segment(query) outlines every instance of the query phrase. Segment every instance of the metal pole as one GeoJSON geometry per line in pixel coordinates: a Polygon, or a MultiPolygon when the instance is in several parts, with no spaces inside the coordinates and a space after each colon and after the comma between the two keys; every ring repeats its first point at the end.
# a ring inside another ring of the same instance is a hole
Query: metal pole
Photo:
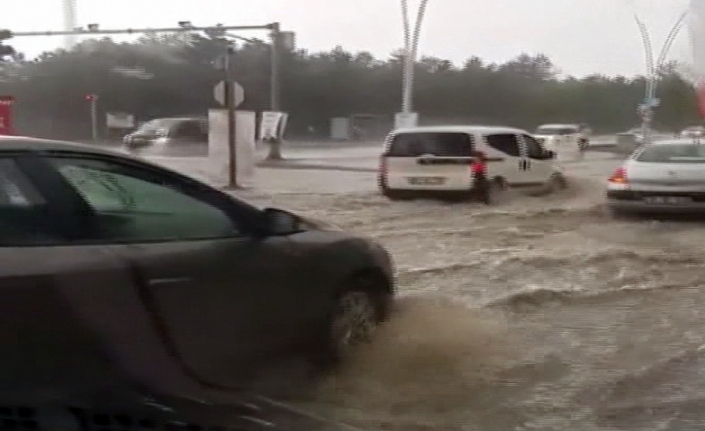
{"type": "Polygon", "coordinates": [[[645,53],[645,58],[647,71],[646,76],[644,104],[641,106],[640,113],[642,121],[641,124],[643,143],[647,143],[650,142],[650,125],[652,116],[651,113],[651,108],[649,104],[649,98],[652,90],[654,73],[653,50],[650,36],[646,27],[636,14],[634,17],[640,32],[643,46],[645,53]]]}
{"type": "Polygon", "coordinates": [[[97,143],[98,140],[98,135],[97,112],[97,95],[93,95],[90,102],[91,127],[92,135],[92,140],[97,143]]]}
{"type": "MultiPolygon", "coordinates": [[[[280,99],[280,60],[281,38],[280,23],[273,23],[271,26],[271,41],[270,48],[271,62],[270,79],[270,110],[273,112],[281,112],[280,99]]],[[[270,141],[270,146],[269,153],[267,157],[268,160],[282,160],[281,147],[281,136],[277,136],[270,141]]]]}
{"type": "Polygon", "coordinates": [[[666,60],[667,56],[690,11],[685,11],[678,19],[669,32],[656,61],[654,63],[653,52],[653,48],[648,30],[643,22],[635,14],[635,19],[639,28],[645,52],[647,70],[645,96],[644,104],[640,111],[642,119],[642,135],[645,144],[651,142],[651,125],[653,118],[653,108],[652,103],[655,97],[658,84],[658,75],[666,60]]]}
{"type": "Polygon", "coordinates": [[[407,114],[411,112],[411,81],[410,72],[413,68],[413,63],[411,60],[411,40],[410,25],[408,7],[408,0],[401,0],[403,26],[404,34],[404,45],[402,69],[402,103],[401,112],[407,114]]]}
{"type": "Polygon", "coordinates": [[[669,52],[676,38],[679,34],[690,11],[685,11],[675,23],[669,32],[662,48],[657,59],[654,72],[654,81],[651,88],[650,98],[654,98],[656,93],[656,89],[658,85],[658,79],[656,79],[658,75],[665,63],[669,52]]]}
{"type": "Polygon", "coordinates": [[[229,47],[226,54],[225,69],[225,95],[228,119],[227,120],[227,134],[229,154],[229,175],[228,188],[234,189],[238,188],[237,179],[236,128],[235,90],[234,86],[233,69],[233,59],[234,49],[229,47]]]}
{"type": "MultiPolygon", "coordinates": [[[[63,0],[64,24],[64,31],[74,31],[77,26],[76,13],[76,0],[63,0]]],[[[72,34],[66,34],[65,37],[65,48],[68,50],[72,48],[76,43],[76,35],[72,34]]]]}
{"type": "Polygon", "coordinates": [[[173,27],[122,29],[96,29],[90,30],[86,29],[50,31],[38,31],[12,32],[13,37],[50,36],[85,35],[106,35],[129,34],[158,33],[179,33],[205,31],[215,31],[219,32],[226,31],[264,30],[273,28],[271,23],[264,25],[237,26],[189,27],[173,27]]]}
{"type": "Polygon", "coordinates": [[[279,112],[280,108],[280,27],[279,23],[274,23],[272,26],[270,51],[271,59],[270,84],[270,109],[275,112],[279,112]]]}
{"type": "Polygon", "coordinates": [[[420,34],[428,0],[422,0],[417,11],[416,21],[414,25],[413,33],[411,32],[408,8],[408,0],[401,0],[404,29],[404,39],[405,43],[404,50],[403,75],[402,90],[402,113],[410,114],[413,109],[414,66],[416,61],[420,34]]]}

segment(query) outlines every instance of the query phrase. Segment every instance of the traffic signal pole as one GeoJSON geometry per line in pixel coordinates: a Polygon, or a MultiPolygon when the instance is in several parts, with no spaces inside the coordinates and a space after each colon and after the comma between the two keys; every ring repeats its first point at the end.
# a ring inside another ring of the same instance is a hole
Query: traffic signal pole
{"type": "Polygon", "coordinates": [[[218,33],[228,31],[263,30],[272,30],[277,23],[271,23],[264,25],[238,26],[225,26],[221,25],[206,27],[186,26],[154,28],[133,28],[119,29],[100,29],[95,26],[91,26],[87,29],[77,29],[69,31],[65,30],[53,31],[41,31],[11,32],[12,37],[54,36],[81,35],[107,35],[130,34],[161,33],[186,32],[193,32],[202,31],[208,34],[214,32],[218,33]]]}

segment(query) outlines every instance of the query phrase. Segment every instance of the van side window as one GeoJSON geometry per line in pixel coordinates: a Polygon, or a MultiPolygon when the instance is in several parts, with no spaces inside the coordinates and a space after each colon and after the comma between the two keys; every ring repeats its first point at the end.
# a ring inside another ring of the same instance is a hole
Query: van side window
{"type": "Polygon", "coordinates": [[[522,135],[522,139],[524,140],[527,150],[527,154],[529,158],[534,158],[539,159],[543,158],[544,153],[544,149],[542,145],[538,141],[532,137],[528,135],[522,135]]]}
{"type": "Polygon", "coordinates": [[[417,157],[426,154],[431,154],[440,157],[470,157],[474,149],[474,143],[472,137],[466,133],[450,132],[420,132],[416,133],[401,133],[394,136],[391,141],[386,156],[393,157],[417,157]]]}
{"type": "Polygon", "coordinates": [[[196,139],[200,138],[203,134],[202,128],[199,122],[195,121],[184,121],[178,125],[174,133],[175,137],[187,138],[196,139]]]}
{"type": "Polygon", "coordinates": [[[509,156],[518,157],[520,156],[520,145],[517,136],[513,134],[492,134],[486,136],[486,141],[489,146],[509,156]]]}

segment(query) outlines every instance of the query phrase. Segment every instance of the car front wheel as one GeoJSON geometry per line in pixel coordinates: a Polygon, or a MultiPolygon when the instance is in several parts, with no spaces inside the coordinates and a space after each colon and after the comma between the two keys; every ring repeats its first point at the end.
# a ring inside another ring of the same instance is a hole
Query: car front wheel
{"type": "Polygon", "coordinates": [[[330,338],[333,356],[340,360],[346,359],[357,346],[370,342],[379,322],[377,307],[373,299],[369,293],[362,291],[350,291],[340,295],[330,327],[331,336],[330,338]]]}
{"type": "Polygon", "coordinates": [[[322,370],[328,369],[343,362],[350,357],[357,348],[370,342],[379,325],[383,321],[384,309],[382,295],[354,286],[341,292],[338,296],[329,319],[325,326],[322,343],[315,347],[310,358],[316,367],[322,370]]]}

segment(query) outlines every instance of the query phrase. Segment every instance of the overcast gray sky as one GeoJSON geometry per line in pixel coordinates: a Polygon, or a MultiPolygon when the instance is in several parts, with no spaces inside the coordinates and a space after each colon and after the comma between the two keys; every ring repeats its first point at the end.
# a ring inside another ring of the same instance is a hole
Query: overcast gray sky
{"type": "MultiPolygon", "coordinates": [[[[638,31],[632,17],[636,9],[651,30],[655,47],[659,49],[672,25],[688,5],[689,0],[430,0],[420,46],[421,54],[438,56],[460,62],[473,55],[495,62],[504,61],[524,52],[548,54],[564,73],[580,76],[594,72],[631,75],[644,73],[643,52],[638,31]]],[[[365,50],[383,58],[402,45],[402,30],[399,0],[196,0],[77,0],[79,25],[98,22],[102,28],[174,26],[179,20],[189,20],[198,25],[211,25],[219,22],[230,25],[263,24],[279,20],[285,29],[295,31],[299,47],[315,51],[326,50],[338,45],[351,50],[365,50]]],[[[3,0],[4,6],[0,26],[17,31],[62,29],[62,0],[3,0]]],[[[19,38],[12,41],[16,48],[31,55],[60,46],[64,40],[60,38],[19,38]]],[[[673,47],[670,58],[691,62],[692,54],[687,32],[683,32],[673,47]]],[[[254,37],[265,37],[264,33],[248,32],[242,34],[254,37]]],[[[415,8],[419,0],[408,0],[415,8]]]]}

